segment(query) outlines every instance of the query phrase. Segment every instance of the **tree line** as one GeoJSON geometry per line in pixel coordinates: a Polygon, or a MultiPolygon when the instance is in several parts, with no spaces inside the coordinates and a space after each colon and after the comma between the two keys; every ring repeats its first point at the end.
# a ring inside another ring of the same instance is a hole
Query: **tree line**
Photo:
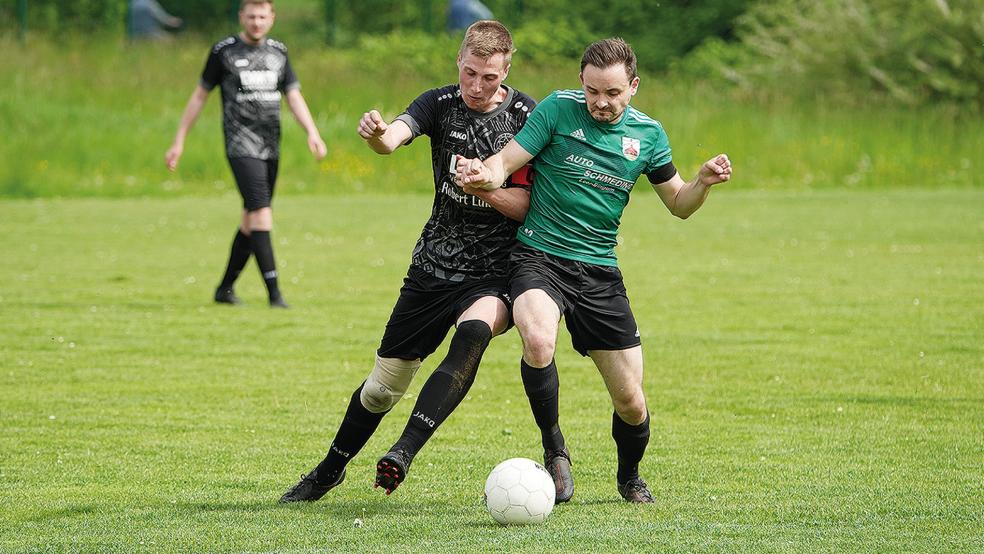
{"type": "MultiPolygon", "coordinates": [[[[611,0],[602,5],[571,0],[485,0],[485,4],[513,31],[524,58],[534,62],[578,57],[587,43],[606,36],[621,36],[632,43],[638,54],[641,69],[652,74],[697,80],[752,93],[782,92],[825,96],[851,102],[884,99],[907,105],[947,103],[979,110],[984,104],[984,4],[979,0],[680,0],[611,0]]],[[[321,12],[322,24],[309,26],[331,47],[359,48],[366,38],[397,34],[416,46],[429,42],[427,37],[439,38],[442,46],[448,41],[444,23],[448,0],[277,0],[280,11],[301,5],[321,12]]],[[[98,28],[122,31],[127,5],[119,0],[20,0],[28,3],[28,26],[38,34],[98,28]]],[[[226,29],[233,23],[239,0],[160,0],[167,10],[188,22],[189,31],[212,35],[217,27],[226,29]]],[[[6,28],[17,22],[15,2],[0,7],[6,28]]]]}

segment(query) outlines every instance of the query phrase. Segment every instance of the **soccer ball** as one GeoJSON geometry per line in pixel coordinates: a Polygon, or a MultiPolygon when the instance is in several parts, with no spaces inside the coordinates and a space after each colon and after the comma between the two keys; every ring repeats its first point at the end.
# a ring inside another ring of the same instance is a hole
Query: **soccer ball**
{"type": "Polygon", "coordinates": [[[512,458],[500,463],[492,470],[487,479],[484,491],[484,502],[493,519],[503,525],[519,525],[544,522],[554,507],[556,490],[552,477],[542,465],[532,460],[524,458],[512,458]]]}

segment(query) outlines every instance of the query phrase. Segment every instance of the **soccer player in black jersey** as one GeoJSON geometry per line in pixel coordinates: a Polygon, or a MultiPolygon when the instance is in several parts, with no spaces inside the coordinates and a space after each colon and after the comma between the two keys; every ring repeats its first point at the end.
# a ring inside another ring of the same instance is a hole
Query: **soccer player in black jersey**
{"type": "Polygon", "coordinates": [[[271,238],[272,222],[271,202],[278,170],[280,133],[280,103],[283,95],[296,119],[305,130],[309,149],[319,160],[326,155],[326,146],[315,125],[289,61],[285,44],[266,37],[276,18],[271,0],[242,0],[239,15],[242,30],[239,34],[225,38],[213,46],[201,77],[184,111],[173,143],[166,154],[167,167],[174,171],[184,150],[185,137],[201,112],[211,90],[216,86],[221,87],[226,154],[244,203],[241,222],[233,242],[226,272],[214,295],[216,303],[240,304],[232,286],[250,257],[254,254],[267,288],[270,307],[287,308],[279,288],[271,238]]]}
{"type": "Polygon", "coordinates": [[[382,419],[406,391],[421,362],[438,348],[451,328],[455,327],[448,353],[425,383],[402,435],[377,465],[376,485],[391,493],[404,479],[415,455],[465,396],[473,382],[483,353],[493,337],[507,330],[510,321],[507,288],[507,263],[519,222],[524,218],[529,204],[528,171],[517,171],[497,190],[463,194],[453,181],[456,155],[485,158],[498,152],[520,129],[535,104],[534,99],[501,83],[509,72],[513,45],[509,31],[498,22],[485,20],[469,26],[458,54],[459,83],[423,92],[398,118],[387,124],[375,109],[364,114],[357,132],[377,154],[389,154],[424,134],[430,138],[435,191],[432,212],[413,251],[411,264],[377,353],[373,370],[354,393],[325,459],[282,497],[280,502],[315,501],[344,480],[346,465],[368,441],[382,419]]]}

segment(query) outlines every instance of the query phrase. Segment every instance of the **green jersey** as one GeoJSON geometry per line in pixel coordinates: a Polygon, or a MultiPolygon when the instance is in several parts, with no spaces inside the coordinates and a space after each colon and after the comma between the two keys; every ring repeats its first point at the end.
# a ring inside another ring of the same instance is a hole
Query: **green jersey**
{"type": "Polygon", "coordinates": [[[515,139],[534,159],[535,176],[528,215],[516,234],[519,241],[553,255],[598,265],[614,266],[618,263],[614,252],[621,216],[629,200],[629,194],[639,176],[646,173],[654,183],[664,182],[675,174],[667,137],[660,123],[628,105],[618,122],[610,124],[595,122],[588,110],[582,90],[563,90],[554,92],[538,104],[515,139]]]}

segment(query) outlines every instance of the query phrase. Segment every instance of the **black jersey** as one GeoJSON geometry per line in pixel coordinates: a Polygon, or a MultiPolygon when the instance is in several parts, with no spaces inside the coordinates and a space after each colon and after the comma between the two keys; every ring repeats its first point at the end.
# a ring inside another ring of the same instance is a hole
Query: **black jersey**
{"type": "Polygon", "coordinates": [[[283,93],[301,87],[289,63],[286,45],[269,38],[256,45],[247,44],[238,36],[230,36],[216,43],[211,50],[201,77],[201,85],[208,91],[220,84],[223,107],[223,123],[227,156],[231,158],[246,157],[265,160],[279,158],[280,124],[280,102],[283,93]]]}
{"type": "MultiPolygon", "coordinates": [[[[536,103],[531,97],[508,87],[505,100],[493,111],[485,113],[476,112],[467,107],[461,97],[459,85],[450,85],[422,93],[397,119],[405,122],[412,130],[413,138],[427,134],[431,140],[435,195],[431,215],[424,227],[413,252],[411,264],[436,277],[451,281],[505,276],[509,254],[515,244],[515,236],[519,223],[507,218],[478,197],[465,194],[454,184],[456,154],[471,158],[485,159],[500,151],[522,127],[536,103]]],[[[526,186],[509,177],[505,186],[526,186]]]]}

